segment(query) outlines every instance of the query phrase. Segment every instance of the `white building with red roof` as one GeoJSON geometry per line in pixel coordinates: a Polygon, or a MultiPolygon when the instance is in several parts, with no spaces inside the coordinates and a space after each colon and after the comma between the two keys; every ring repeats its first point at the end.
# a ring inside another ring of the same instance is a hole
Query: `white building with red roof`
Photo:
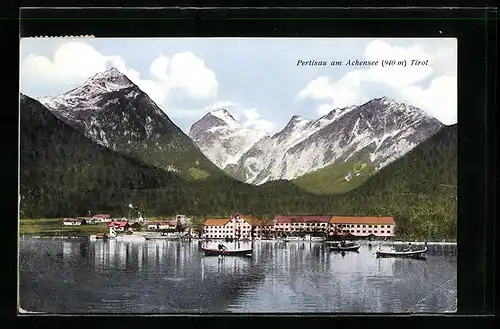
{"type": "Polygon", "coordinates": [[[329,222],[332,216],[275,216],[274,229],[275,233],[280,233],[284,235],[293,235],[299,233],[315,233],[313,232],[322,233],[327,233],[329,228],[329,222]]]}
{"type": "Polygon", "coordinates": [[[394,237],[395,222],[393,217],[365,217],[343,216],[332,216],[329,221],[330,227],[329,235],[333,235],[336,234],[345,236],[362,237],[367,237],[371,236],[378,237],[394,237]]]}

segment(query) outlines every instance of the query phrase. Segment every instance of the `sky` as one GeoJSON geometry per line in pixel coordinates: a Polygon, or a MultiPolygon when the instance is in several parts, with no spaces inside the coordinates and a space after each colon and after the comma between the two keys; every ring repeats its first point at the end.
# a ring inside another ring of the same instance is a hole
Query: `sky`
{"type": "Polygon", "coordinates": [[[402,39],[334,38],[22,38],[21,43],[20,91],[33,98],[58,95],[81,85],[94,74],[115,67],[150,96],[175,124],[188,133],[190,126],[211,110],[225,108],[246,127],[275,133],[281,130],[295,114],[308,119],[316,119],[335,108],[362,104],[372,99],[385,96],[418,107],[447,125],[457,123],[457,40],[453,38],[406,38],[402,39]],[[345,65],[349,61],[378,61],[378,65],[362,66],[345,65]],[[382,60],[406,61],[406,65],[382,65],[382,60]],[[297,65],[299,60],[303,63],[310,61],[325,61],[327,65],[297,65]],[[427,61],[427,65],[410,65],[411,60],[427,61]],[[332,61],[341,62],[341,65],[331,65],[332,61]]]}

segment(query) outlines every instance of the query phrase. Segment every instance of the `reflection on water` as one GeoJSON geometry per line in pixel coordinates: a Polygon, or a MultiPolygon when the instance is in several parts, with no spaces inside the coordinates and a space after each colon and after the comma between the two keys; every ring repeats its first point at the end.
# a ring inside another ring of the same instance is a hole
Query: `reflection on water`
{"type": "Polygon", "coordinates": [[[306,242],[257,242],[223,243],[230,249],[244,249],[253,247],[253,257],[207,257],[200,251],[200,247],[217,248],[218,242],[188,242],[164,240],[155,240],[143,242],[107,241],[71,241],[24,239],[21,242],[21,278],[20,293],[21,305],[25,310],[53,313],[99,313],[248,312],[448,312],[456,309],[456,256],[454,252],[430,250],[425,261],[408,259],[375,258],[375,249],[363,245],[358,253],[350,252],[342,253],[330,252],[325,244],[306,242]]]}

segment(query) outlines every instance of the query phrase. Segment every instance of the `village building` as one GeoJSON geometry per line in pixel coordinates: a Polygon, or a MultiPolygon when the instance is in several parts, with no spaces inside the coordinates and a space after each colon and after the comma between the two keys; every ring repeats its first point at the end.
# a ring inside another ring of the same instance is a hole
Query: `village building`
{"type": "Polygon", "coordinates": [[[364,237],[393,237],[394,235],[395,222],[393,217],[362,217],[340,216],[332,216],[329,222],[330,224],[329,235],[333,236],[335,234],[343,236],[364,237]]]}
{"type": "Polygon", "coordinates": [[[329,228],[329,222],[332,216],[276,216],[274,223],[274,231],[279,235],[295,235],[301,233],[327,233],[329,228]]]}
{"type": "Polygon", "coordinates": [[[109,214],[97,214],[93,216],[92,215],[91,219],[96,222],[112,222],[111,215],[109,214]]]}
{"type": "Polygon", "coordinates": [[[114,229],[114,231],[122,231],[120,232],[129,231],[136,231],[141,229],[142,227],[139,222],[134,222],[118,221],[114,221],[108,224],[108,229],[114,229]]]}
{"type": "Polygon", "coordinates": [[[66,226],[78,226],[82,225],[82,220],[73,218],[65,218],[63,221],[63,225],[66,226]]]}
{"type": "Polygon", "coordinates": [[[159,220],[161,221],[157,221],[149,222],[147,225],[147,229],[150,230],[163,230],[176,229],[177,227],[177,221],[175,220],[159,220]]]}
{"type": "Polygon", "coordinates": [[[128,229],[130,231],[138,231],[142,229],[142,225],[138,222],[134,222],[130,223],[129,221],[128,226],[129,224],[128,229]]]}
{"type": "MultiPolygon", "coordinates": [[[[329,236],[337,235],[345,237],[357,237],[361,238],[368,237],[394,237],[395,222],[393,217],[366,217],[344,216],[276,216],[273,220],[267,219],[260,219],[255,216],[249,215],[236,214],[226,218],[218,218],[206,219],[204,223],[202,237],[210,239],[242,239],[255,238],[259,239],[272,236],[289,236],[306,234],[331,235],[329,236]]],[[[172,223],[173,228],[176,223],[172,223]]]]}
{"type": "Polygon", "coordinates": [[[233,238],[233,231],[232,226],[231,228],[229,224],[232,219],[226,218],[212,218],[210,219],[206,219],[204,223],[202,236],[203,238],[214,239],[233,238]]]}
{"type": "Polygon", "coordinates": [[[204,223],[202,237],[212,239],[250,239],[252,236],[252,227],[257,219],[256,216],[235,214],[227,218],[222,218],[206,219],[204,223]]]}

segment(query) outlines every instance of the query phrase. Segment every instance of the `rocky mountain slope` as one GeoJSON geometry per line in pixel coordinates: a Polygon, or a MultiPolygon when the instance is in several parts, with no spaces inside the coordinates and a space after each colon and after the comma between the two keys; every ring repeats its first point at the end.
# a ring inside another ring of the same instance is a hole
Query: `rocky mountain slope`
{"type": "MultiPolygon", "coordinates": [[[[232,176],[242,181],[258,185],[273,180],[291,180],[334,164],[343,166],[341,176],[362,174],[367,175],[377,171],[406,153],[441,129],[444,125],[436,119],[428,116],[420,109],[384,97],[372,100],[360,106],[353,106],[334,110],[315,120],[310,120],[297,116],[292,117],[283,130],[272,136],[264,136],[239,158],[236,164],[229,163],[223,169],[232,176]],[[345,163],[352,163],[351,167],[345,168],[345,163]]],[[[215,149],[210,149],[206,140],[200,138],[195,141],[203,147],[205,154],[221,154],[215,149]]],[[[212,141],[212,143],[219,145],[222,143],[212,141]]],[[[213,139],[218,140],[216,135],[213,139]]]]}
{"type": "Polygon", "coordinates": [[[236,164],[242,155],[248,151],[256,142],[265,136],[265,132],[258,131],[246,128],[236,120],[232,116],[226,109],[219,109],[208,113],[201,119],[191,126],[188,136],[192,139],[209,159],[220,168],[224,168],[229,164],[236,164]]]}
{"type": "Polygon", "coordinates": [[[205,178],[211,175],[218,175],[223,174],[220,169],[207,159],[189,137],[185,135],[151,99],[117,69],[113,68],[97,74],[90,78],[81,86],[61,95],[53,97],[43,97],[39,101],[61,120],[83,133],[93,141],[112,150],[137,158],[144,162],[178,174],[186,178],[205,178]]]}

